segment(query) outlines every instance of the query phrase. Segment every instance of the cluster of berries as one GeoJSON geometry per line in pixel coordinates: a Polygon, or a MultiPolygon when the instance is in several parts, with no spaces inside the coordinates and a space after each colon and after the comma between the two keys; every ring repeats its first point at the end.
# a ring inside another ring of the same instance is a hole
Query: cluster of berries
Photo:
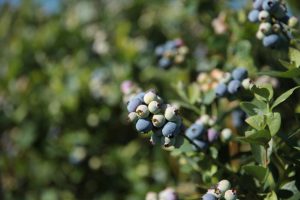
{"type": "Polygon", "coordinates": [[[185,133],[186,137],[190,139],[192,141],[193,147],[195,151],[202,150],[207,148],[209,143],[212,143],[219,138],[219,133],[216,129],[212,127],[215,124],[216,120],[214,117],[211,117],[207,115],[203,115],[194,123],[187,129],[185,133]]]}
{"type": "Polygon", "coordinates": [[[140,87],[137,84],[130,80],[126,80],[122,82],[120,86],[121,91],[123,94],[123,101],[124,103],[127,102],[137,94],[141,92],[142,91],[140,87]]]}
{"type": "Polygon", "coordinates": [[[206,92],[210,90],[214,90],[220,83],[225,82],[230,78],[230,73],[221,71],[222,70],[216,69],[214,69],[210,72],[202,72],[198,75],[197,80],[197,82],[201,91],[206,92]]]}
{"type": "Polygon", "coordinates": [[[240,67],[233,70],[231,74],[230,73],[226,80],[219,84],[215,89],[215,93],[217,97],[231,97],[231,98],[236,96],[240,93],[242,88],[245,90],[248,90],[251,86],[251,81],[248,77],[248,71],[244,68],[240,67]]]}
{"type": "Polygon", "coordinates": [[[187,54],[189,50],[187,46],[186,47],[182,39],[174,39],[176,40],[167,41],[165,44],[157,46],[155,49],[155,53],[158,59],[158,64],[160,68],[167,69],[173,65],[175,64],[176,65],[182,64],[185,60],[187,54]]]}
{"type": "Polygon", "coordinates": [[[226,128],[220,131],[218,131],[218,129],[214,127],[216,123],[216,119],[215,117],[211,117],[208,115],[203,115],[194,123],[186,130],[185,135],[192,141],[193,147],[195,151],[203,150],[208,147],[208,145],[216,141],[220,137],[223,142],[225,142],[229,141],[232,137],[232,132],[230,129],[226,128]]]}
{"type": "Polygon", "coordinates": [[[158,145],[162,145],[166,147],[173,146],[177,148],[181,146],[183,142],[183,137],[179,134],[182,132],[183,126],[181,117],[178,114],[178,110],[176,107],[169,104],[165,104],[160,96],[157,95],[155,91],[151,90],[145,93],[143,92],[139,93],[132,98],[130,100],[127,105],[127,109],[129,113],[128,118],[129,121],[135,123],[135,127],[138,132],[143,133],[153,132],[150,140],[152,144],[158,145]]]}
{"type": "Polygon", "coordinates": [[[221,180],[217,185],[210,189],[208,189],[207,193],[202,196],[202,199],[205,200],[216,200],[220,199],[231,200],[237,200],[237,197],[236,190],[232,189],[230,189],[231,187],[231,185],[229,181],[227,180],[221,180]]]}
{"type": "Polygon", "coordinates": [[[253,0],[253,9],[248,15],[249,21],[254,22],[260,22],[259,28],[256,35],[257,38],[260,39],[265,47],[276,48],[284,47],[289,41],[291,37],[291,34],[288,29],[294,27],[298,21],[296,17],[289,17],[287,13],[287,8],[285,4],[280,0],[253,0]]]}
{"type": "Polygon", "coordinates": [[[145,200],[177,200],[179,199],[177,194],[175,190],[172,188],[166,188],[166,189],[158,193],[154,192],[148,192],[146,196],[145,200]]]}

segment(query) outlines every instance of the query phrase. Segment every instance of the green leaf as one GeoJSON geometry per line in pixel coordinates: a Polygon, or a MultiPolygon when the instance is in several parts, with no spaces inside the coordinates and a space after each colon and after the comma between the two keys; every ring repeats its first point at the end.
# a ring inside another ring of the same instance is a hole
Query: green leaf
{"type": "Polygon", "coordinates": [[[263,115],[255,115],[248,117],[245,121],[252,127],[258,130],[262,130],[264,129],[266,125],[265,116],[263,115]]]}
{"type": "Polygon", "coordinates": [[[278,97],[274,102],[271,108],[272,109],[279,105],[279,104],[283,102],[292,95],[295,90],[299,88],[300,88],[300,86],[297,86],[295,87],[291,89],[290,89],[278,97]]]}
{"type": "Polygon", "coordinates": [[[204,93],[202,101],[204,104],[209,105],[213,102],[216,96],[215,95],[215,94],[214,90],[211,90],[209,91],[205,93],[204,93]]]}
{"type": "Polygon", "coordinates": [[[281,126],[281,117],[280,113],[276,112],[274,113],[270,113],[266,115],[266,119],[268,127],[269,127],[270,133],[272,137],[278,132],[281,126]]]}
{"type": "Polygon", "coordinates": [[[245,142],[252,144],[262,145],[263,146],[267,145],[267,143],[271,140],[271,136],[269,132],[266,130],[257,131],[255,130],[251,130],[253,131],[248,131],[244,134],[247,136],[243,137],[237,137],[236,139],[240,141],[245,142]]]}
{"type": "Polygon", "coordinates": [[[266,75],[275,77],[288,78],[292,78],[299,77],[300,75],[300,68],[292,68],[294,69],[290,69],[286,71],[273,71],[259,72],[258,75],[266,75]]]}
{"type": "Polygon", "coordinates": [[[254,177],[259,180],[259,181],[263,183],[266,179],[268,174],[268,169],[261,166],[249,165],[245,166],[243,168],[247,174],[248,174],[254,177]]]}
{"type": "Polygon", "coordinates": [[[267,153],[264,147],[260,145],[252,144],[251,145],[251,150],[255,160],[261,165],[266,165],[267,155],[267,153]]]}
{"type": "Polygon", "coordinates": [[[194,104],[199,100],[200,94],[199,86],[195,83],[192,84],[188,86],[188,90],[189,102],[192,104],[194,104]]]}
{"type": "Polygon", "coordinates": [[[273,191],[271,193],[267,193],[269,194],[263,199],[266,200],[278,200],[276,193],[273,191]]]}
{"type": "Polygon", "coordinates": [[[286,61],[279,59],[279,61],[282,65],[288,69],[292,69],[295,68],[295,65],[292,64],[287,61],[286,61]]]}
{"type": "Polygon", "coordinates": [[[240,105],[242,110],[246,112],[247,114],[251,116],[251,115],[255,115],[257,114],[255,110],[259,109],[258,108],[257,106],[250,102],[241,102],[240,105]]]}
{"type": "Polygon", "coordinates": [[[251,89],[252,93],[253,91],[255,96],[258,100],[266,101],[270,101],[272,99],[273,95],[273,89],[271,85],[269,84],[264,84],[266,85],[258,86],[254,85],[251,89]]]}
{"type": "Polygon", "coordinates": [[[289,48],[289,57],[292,63],[294,63],[297,68],[300,66],[300,51],[294,48],[289,48]]]}

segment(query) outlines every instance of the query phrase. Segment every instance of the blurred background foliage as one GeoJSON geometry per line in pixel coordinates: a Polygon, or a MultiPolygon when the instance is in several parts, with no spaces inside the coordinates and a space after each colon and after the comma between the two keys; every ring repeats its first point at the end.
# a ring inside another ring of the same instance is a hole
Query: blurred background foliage
{"type": "MultiPolygon", "coordinates": [[[[152,190],[158,191],[169,185],[180,185],[183,193],[194,191],[196,177],[179,169],[177,158],[171,157],[168,152],[151,146],[147,139],[140,137],[126,121],[120,85],[123,80],[130,79],[140,84],[142,89],[156,88],[163,97],[171,100],[178,98],[174,89],[174,83],[181,81],[185,84],[195,80],[198,72],[218,67],[229,70],[236,66],[246,66],[252,75],[260,67],[271,63],[275,69],[280,67],[276,60],[267,55],[275,54],[255,44],[255,27],[246,20],[251,1],[203,0],[192,1],[184,0],[89,0],[85,1],[69,0],[0,0],[0,120],[1,135],[0,142],[0,166],[1,188],[0,199],[52,200],[61,199],[94,199],[100,200],[123,199],[138,200],[143,199],[147,191],[152,190]],[[177,37],[183,38],[190,50],[190,57],[184,66],[172,68],[167,72],[157,67],[155,63],[154,46],[177,37]],[[211,22],[221,14],[225,16],[225,31],[220,35],[211,22]]],[[[298,11],[300,3],[295,0],[290,2],[294,11],[298,11]]]]}

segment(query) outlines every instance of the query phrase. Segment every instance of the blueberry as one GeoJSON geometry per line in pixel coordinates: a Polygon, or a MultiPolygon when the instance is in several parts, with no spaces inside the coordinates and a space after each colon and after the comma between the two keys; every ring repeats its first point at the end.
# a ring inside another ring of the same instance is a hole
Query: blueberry
{"type": "Polygon", "coordinates": [[[241,82],[238,80],[233,80],[229,82],[228,87],[228,92],[231,94],[236,94],[239,90],[241,87],[241,82]]]}
{"type": "Polygon", "coordinates": [[[192,146],[195,151],[197,151],[205,149],[207,147],[207,143],[203,141],[195,139],[193,141],[193,144],[194,142],[193,146],[192,146]]]}
{"type": "Polygon", "coordinates": [[[233,190],[228,190],[226,191],[224,196],[225,200],[236,200],[237,199],[236,192],[233,190]]]}
{"type": "Polygon", "coordinates": [[[262,8],[262,7],[264,0],[254,0],[253,4],[253,8],[259,10],[263,9],[262,8]]]}
{"type": "Polygon", "coordinates": [[[160,112],[160,107],[161,107],[160,103],[157,102],[157,101],[153,101],[149,103],[148,108],[151,113],[156,114],[160,112]]]}
{"type": "Polygon", "coordinates": [[[203,195],[202,198],[204,200],[217,200],[217,199],[213,194],[207,193],[203,195]]]}
{"type": "Polygon", "coordinates": [[[173,137],[177,134],[179,133],[178,127],[176,126],[178,126],[177,123],[173,122],[167,122],[164,126],[162,130],[162,134],[166,137],[173,137]]]}
{"type": "Polygon", "coordinates": [[[210,130],[209,128],[207,132],[208,140],[209,142],[213,142],[218,139],[219,135],[219,133],[216,129],[212,128],[210,128],[210,130]]]}
{"type": "Polygon", "coordinates": [[[147,92],[144,96],[143,99],[146,104],[149,104],[153,101],[157,100],[157,94],[155,92],[151,91],[147,92]]]}
{"type": "Polygon", "coordinates": [[[160,192],[159,195],[159,199],[162,200],[178,200],[178,196],[173,188],[166,188],[166,189],[160,192]]]}
{"type": "Polygon", "coordinates": [[[259,14],[258,18],[259,20],[260,21],[267,21],[269,19],[270,15],[268,11],[262,10],[264,11],[260,11],[259,14]]]}
{"type": "Polygon", "coordinates": [[[259,20],[259,11],[257,10],[253,10],[249,12],[251,13],[248,14],[248,18],[250,22],[258,22],[259,20]]]}
{"type": "Polygon", "coordinates": [[[186,130],[186,136],[191,139],[193,140],[194,139],[199,138],[205,133],[205,129],[203,125],[199,124],[196,124],[196,123],[192,125],[186,130]]]}
{"type": "Polygon", "coordinates": [[[231,185],[229,181],[224,179],[225,180],[222,180],[218,183],[217,188],[221,193],[223,193],[228,190],[230,189],[231,185]]]}
{"type": "Polygon", "coordinates": [[[147,119],[139,119],[136,124],[136,130],[139,132],[145,133],[150,131],[152,128],[153,127],[151,121],[147,119]]]}
{"type": "Polygon", "coordinates": [[[220,85],[219,83],[215,89],[215,93],[217,97],[222,97],[226,96],[227,92],[227,87],[225,83],[220,83],[220,85]]]}
{"type": "Polygon", "coordinates": [[[142,102],[139,98],[134,97],[136,98],[131,99],[128,103],[127,108],[128,112],[135,112],[136,108],[143,103],[142,102]]]}
{"type": "Polygon", "coordinates": [[[160,114],[156,114],[158,115],[153,115],[152,120],[153,125],[156,127],[162,127],[165,123],[166,120],[165,119],[164,115],[160,114]]]}
{"type": "Polygon", "coordinates": [[[221,140],[224,142],[226,142],[230,140],[232,136],[232,131],[228,128],[226,128],[222,130],[221,133],[221,140]]]}
{"type": "Polygon", "coordinates": [[[141,118],[146,118],[148,117],[150,113],[147,106],[145,105],[139,105],[136,110],[137,115],[141,118]]]}
{"type": "Polygon", "coordinates": [[[167,69],[168,68],[172,65],[172,61],[168,58],[162,57],[164,58],[159,59],[158,65],[160,65],[158,66],[164,69],[167,69]]]}
{"type": "Polygon", "coordinates": [[[243,111],[238,109],[239,110],[234,110],[231,115],[232,116],[232,120],[233,126],[237,128],[241,127],[244,123],[244,121],[246,117],[245,111],[244,113],[243,111]]]}
{"type": "Polygon", "coordinates": [[[168,41],[165,45],[165,49],[170,50],[175,49],[177,44],[176,41],[168,41]]]}
{"type": "Polygon", "coordinates": [[[241,81],[248,77],[248,72],[245,68],[241,67],[237,68],[232,71],[232,76],[234,80],[238,80],[241,81]]]}
{"type": "Polygon", "coordinates": [[[140,99],[142,103],[143,102],[145,101],[143,100],[144,98],[145,93],[143,92],[141,92],[139,93],[134,97],[140,99]]]}
{"type": "Polygon", "coordinates": [[[178,119],[177,115],[178,111],[177,108],[176,108],[173,106],[168,106],[165,110],[164,114],[165,118],[169,121],[176,121],[178,119]]]}
{"type": "Polygon", "coordinates": [[[162,56],[164,52],[164,47],[160,46],[159,46],[155,48],[155,52],[156,56],[162,56]]]}
{"type": "Polygon", "coordinates": [[[259,31],[263,33],[265,35],[269,35],[272,31],[272,27],[271,23],[267,22],[262,22],[264,23],[261,23],[259,27],[259,31]]]}
{"type": "Polygon", "coordinates": [[[276,34],[272,34],[263,38],[263,45],[266,47],[274,48],[277,47],[280,42],[280,37],[276,34]]]}
{"type": "Polygon", "coordinates": [[[138,116],[136,112],[130,112],[128,115],[128,121],[132,122],[136,122],[138,120],[138,116]]]}
{"type": "Polygon", "coordinates": [[[281,3],[277,0],[265,0],[262,5],[263,9],[270,12],[274,12],[278,7],[280,4],[281,3]]]}

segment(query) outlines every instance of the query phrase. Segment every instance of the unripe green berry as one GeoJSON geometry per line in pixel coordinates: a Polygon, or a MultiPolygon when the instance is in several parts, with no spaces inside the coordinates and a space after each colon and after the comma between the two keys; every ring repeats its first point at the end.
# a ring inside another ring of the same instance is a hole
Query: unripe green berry
{"type": "Polygon", "coordinates": [[[290,17],[290,19],[288,21],[288,26],[292,28],[296,26],[298,22],[298,19],[295,17],[294,16],[290,17]]]}
{"type": "Polygon", "coordinates": [[[175,107],[171,106],[170,106],[168,107],[167,107],[164,114],[165,118],[169,121],[176,121],[177,119],[177,115],[178,111],[175,107]]]}
{"type": "Polygon", "coordinates": [[[261,23],[259,27],[259,31],[260,31],[266,35],[269,35],[267,34],[271,33],[272,29],[272,25],[271,24],[267,22],[262,22],[264,23],[261,23]]]}
{"type": "Polygon", "coordinates": [[[136,122],[138,119],[139,118],[136,112],[130,112],[128,115],[128,121],[131,122],[136,122]]]}
{"type": "Polygon", "coordinates": [[[150,91],[145,94],[143,99],[146,104],[148,104],[153,101],[157,100],[157,95],[152,91],[150,91]]]}
{"type": "Polygon", "coordinates": [[[256,38],[260,40],[261,40],[265,37],[264,33],[259,30],[258,30],[256,34],[256,38]]]}
{"type": "Polygon", "coordinates": [[[165,123],[166,119],[165,119],[164,115],[160,114],[155,114],[157,115],[153,115],[152,120],[153,126],[158,127],[162,127],[165,123]]]}
{"type": "Polygon", "coordinates": [[[276,33],[280,32],[281,28],[279,24],[276,23],[272,25],[272,30],[276,33]]]}
{"type": "Polygon", "coordinates": [[[218,183],[217,188],[222,194],[226,191],[230,189],[231,185],[229,181],[224,179],[225,180],[222,180],[218,183]]]}
{"type": "Polygon", "coordinates": [[[232,132],[231,129],[227,128],[226,128],[222,130],[221,133],[221,140],[224,142],[226,142],[230,140],[232,136],[232,132]]]}
{"type": "Polygon", "coordinates": [[[150,113],[147,106],[145,105],[139,105],[136,110],[136,112],[140,119],[141,118],[146,118],[148,117],[150,113]]]}
{"type": "Polygon", "coordinates": [[[149,103],[148,108],[151,113],[155,114],[159,113],[161,109],[159,108],[161,107],[160,103],[157,102],[157,101],[153,101],[149,103]]]}
{"type": "Polygon", "coordinates": [[[224,73],[220,81],[222,83],[228,83],[231,79],[231,73],[227,72],[225,73],[224,73]]]}
{"type": "Polygon", "coordinates": [[[250,78],[247,78],[242,81],[242,85],[245,90],[247,90],[252,89],[250,88],[254,85],[253,84],[250,78]]]}
{"type": "Polygon", "coordinates": [[[224,196],[225,200],[236,200],[237,199],[236,192],[233,190],[228,190],[226,191],[224,196]]]}
{"type": "Polygon", "coordinates": [[[261,12],[260,10],[259,17],[259,21],[267,21],[270,17],[270,15],[268,11],[262,10],[261,12]]]}

